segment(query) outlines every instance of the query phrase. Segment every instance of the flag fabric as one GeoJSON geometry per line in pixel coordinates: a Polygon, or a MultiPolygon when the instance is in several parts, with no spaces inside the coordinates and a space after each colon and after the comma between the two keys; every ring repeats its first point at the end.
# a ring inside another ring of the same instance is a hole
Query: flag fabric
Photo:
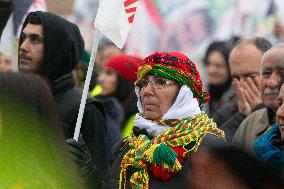
{"type": "Polygon", "coordinates": [[[102,34],[111,40],[114,44],[120,48],[122,48],[126,40],[130,27],[133,23],[138,3],[138,0],[100,0],[99,6],[94,25],[97,30],[94,41],[88,68],[82,96],[78,115],[73,139],[78,140],[79,135],[84,111],[91,78],[94,65],[94,62],[99,42],[102,34]]]}
{"type": "Polygon", "coordinates": [[[14,31],[18,39],[22,28],[22,27],[27,15],[31,12],[38,11],[46,11],[47,9],[46,5],[45,0],[24,0],[26,1],[20,0],[15,0],[14,5],[13,17],[14,23],[14,31]]]}
{"type": "Polygon", "coordinates": [[[117,46],[120,48],[122,48],[125,42],[130,28],[134,20],[134,18],[136,11],[138,3],[138,0],[101,0],[99,6],[98,12],[95,21],[94,25],[97,30],[98,30],[108,38],[117,46]]]}

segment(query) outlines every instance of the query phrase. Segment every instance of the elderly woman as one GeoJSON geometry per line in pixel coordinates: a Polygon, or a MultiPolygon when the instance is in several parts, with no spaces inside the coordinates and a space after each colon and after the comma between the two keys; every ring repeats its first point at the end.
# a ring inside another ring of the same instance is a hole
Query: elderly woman
{"type": "Polygon", "coordinates": [[[278,97],[279,105],[279,107],[276,114],[276,124],[274,124],[257,139],[254,145],[254,150],[258,158],[261,160],[269,163],[276,167],[282,167],[282,168],[284,172],[284,102],[284,80],[281,81],[280,89],[278,97]]]}
{"type": "Polygon", "coordinates": [[[152,188],[185,188],[186,186],[190,155],[206,144],[217,142],[221,139],[224,139],[224,132],[218,129],[215,122],[200,110],[200,106],[208,101],[209,97],[207,93],[202,90],[202,83],[198,72],[193,62],[186,55],[176,52],[157,52],[144,59],[137,73],[138,77],[135,83],[135,89],[138,100],[137,104],[139,112],[135,118],[133,130],[128,138],[118,145],[114,151],[108,177],[105,182],[104,188],[141,188],[145,189],[152,188]]]}

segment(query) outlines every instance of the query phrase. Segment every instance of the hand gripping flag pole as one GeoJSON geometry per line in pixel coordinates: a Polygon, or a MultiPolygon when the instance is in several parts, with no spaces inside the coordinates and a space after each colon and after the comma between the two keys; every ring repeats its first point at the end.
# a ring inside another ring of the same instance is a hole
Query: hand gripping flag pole
{"type": "Polygon", "coordinates": [[[79,135],[83,118],[84,111],[87,97],[89,89],[89,86],[94,65],[95,61],[95,57],[96,55],[99,42],[103,34],[104,35],[111,40],[114,44],[120,48],[122,48],[126,40],[130,27],[133,23],[138,3],[138,0],[100,0],[100,2],[94,25],[96,29],[95,33],[95,37],[88,68],[86,79],[84,86],[78,115],[73,139],[78,140],[79,135]]]}

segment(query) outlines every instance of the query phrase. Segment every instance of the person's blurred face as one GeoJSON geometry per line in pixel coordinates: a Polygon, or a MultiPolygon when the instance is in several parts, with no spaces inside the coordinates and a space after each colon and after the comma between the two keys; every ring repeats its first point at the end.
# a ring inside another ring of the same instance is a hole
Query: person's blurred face
{"type": "Polygon", "coordinates": [[[261,92],[263,101],[265,105],[271,108],[276,111],[278,107],[278,103],[277,98],[278,96],[279,82],[284,75],[284,64],[283,59],[284,55],[284,48],[282,49],[276,48],[278,49],[273,49],[266,54],[263,58],[262,63],[261,80],[261,92]]]}
{"type": "Polygon", "coordinates": [[[0,54],[0,72],[11,72],[12,70],[12,61],[10,56],[4,54],[0,54]]]}
{"type": "Polygon", "coordinates": [[[122,53],[122,50],[117,47],[114,45],[109,45],[105,47],[101,52],[101,58],[99,62],[97,62],[98,65],[102,67],[108,60],[114,56],[122,53]]]}
{"type": "Polygon", "coordinates": [[[169,109],[173,104],[178,94],[180,87],[173,81],[162,78],[155,76],[149,75],[142,79],[147,83],[140,91],[140,99],[142,104],[143,112],[145,118],[151,120],[156,120],[156,121],[162,118],[162,117],[169,109]],[[161,86],[157,88],[156,86],[161,86]]]}
{"type": "Polygon", "coordinates": [[[274,24],[273,31],[272,31],[275,37],[278,38],[279,41],[283,40],[284,36],[284,29],[282,25],[279,20],[276,20],[274,24]]]}
{"type": "Polygon", "coordinates": [[[276,113],[276,121],[279,126],[281,134],[281,136],[282,140],[284,137],[284,84],[282,84],[282,85],[279,92],[278,101],[279,107],[276,113]]]}
{"type": "Polygon", "coordinates": [[[36,25],[28,23],[24,29],[21,34],[22,43],[20,44],[19,61],[18,65],[20,71],[26,71],[35,72],[39,71],[40,66],[43,60],[44,47],[43,34],[43,30],[42,25],[36,25]]]}
{"type": "Polygon", "coordinates": [[[246,189],[248,188],[230,169],[222,160],[213,154],[204,149],[200,149],[200,150],[193,154],[190,160],[190,169],[188,178],[189,182],[189,187],[187,188],[194,189],[207,189],[211,188],[226,189],[230,188],[231,189],[246,189]]]}
{"type": "Polygon", "coordinates": [[[250,77],[253,78],[255,77],[260,78],[261,64],[262,52],[259,50],[254,46],[250,44],[245,46],[241,47],[234,48],[231,53],[229,59],[229,64],[230,70],[232,77],[232,79],[235,79],[239,81],[244,81],[246,77],[250,77]]]}
{"type": "Polygon", "coordinates": [[[101,95],[106,96],[111,95],[115,92],[117,85],[117,73],[114,71],[110,69],[102,69],[102,70],[98,75],[98,82],[101,87],[102,87],[102,91],[101,95]]]}
{"type": "Polygon", "coordinates": [[[222,54],[221,53],[217,51],[214,51],[210,53],[208,57],[208,63],[206,66],[207,69],[208,83],[212,85],[221,85],[225,83],[228,80],[229,76],[229,71],[224,58],[222,54]]]}

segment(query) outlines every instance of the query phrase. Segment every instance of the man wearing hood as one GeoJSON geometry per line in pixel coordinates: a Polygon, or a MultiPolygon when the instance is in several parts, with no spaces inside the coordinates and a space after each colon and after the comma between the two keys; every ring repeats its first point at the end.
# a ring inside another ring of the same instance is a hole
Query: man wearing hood
{"type": "MultiPolygon", "coordinates": [[[[84,42],[79,30],[76,25],[60,17],[50,13],[37,11],[29,14],[24,23],[20,38],[19,49],[19,57],[18,66],[20,71],[25,71],[37,73],[46,79],[49,83],[52,89],[53,94],[58,107],[59,119],[65,135],[66,139],[72,138],[74,133],[82,93],[79,89],[75,87],[75,81],[72,72],[82,55],[84,50],[84,42]]],[[[106,167],[106,161],[107,155],[105,145],[105,134],[106,130],[104,113],[102,105],[94,99],[88,98],[85,109],[81,130],[82,137],[89,149],[94,164],[99,171],[95,174],[96,179],[91,179],[96,183],[98,189],[100,181],[104,178],[106,167]]]]}

